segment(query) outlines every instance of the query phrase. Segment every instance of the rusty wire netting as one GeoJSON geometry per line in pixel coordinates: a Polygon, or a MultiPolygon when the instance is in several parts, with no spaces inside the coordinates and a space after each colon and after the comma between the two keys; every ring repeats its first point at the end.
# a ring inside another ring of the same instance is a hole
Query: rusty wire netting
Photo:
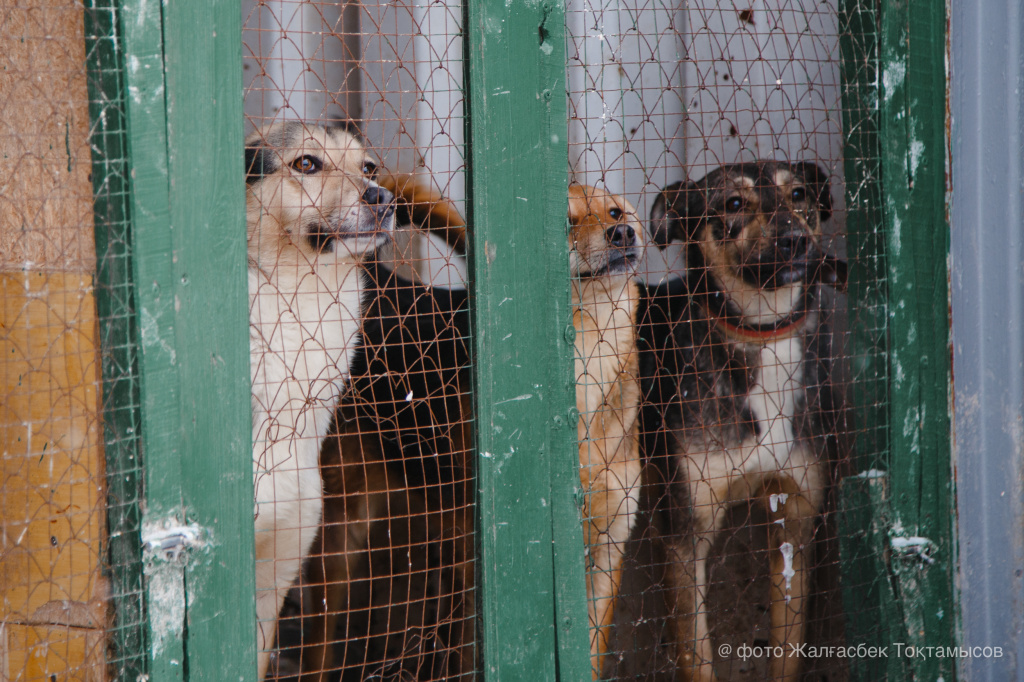
{"type": "MultiPolygon", "coordinates": [[[[790,657],[790,645],[832,646],[844,644],[845,609],[840,593],[835,484],[846,473],[854,433],[846,406],[857,358],[848,357],[846,297],[824,281],[845,277],[844,117],[867,117],[864,111],[844,112],[840,87],[840,9],[837,2],[640,2],[569,2],[566,17],[571,176],[576,182],[612,193],[626,217],[607,216],[604,248],[630,260],[636,251],[639,301],[577,270],[576,292],[598,288],[609,305],[577,342],[577,391],[581,414],[581,465],[588,490],[588,584],[593,668],[609,679],[717,679],[847,679],[847,665],[834,657],[790,657]],[[805,296],[780,297],[784,276],[802,286],[805,296]],[[811,262],[800,277],[782,274],[796,259],[811,262]],[[630,423],[636,385],[642,409],[634,432],[630,423]],[[622,360],[632,341],[640,348],[639,362],[622,360]],[[714,172],[722,165],[771,160],[778,165],[756,164],[714,172]],[[639,327],[629,329],[633,309],[639,309],[639,327]],[[624,439],[613,454],[611,436],[624,439]]],[[[583,319],[596,310],[593,297],[578,306],[583,319]]],[[[597,200],[589,212],[602,214],[597,200]]],[[[855,256],[871,260],[873,250],[855,256]]]]}
{"type": "MultiPolygon", "coordinates": [[[[868,218],[854,219],[846,197],[870,213],[879,207],[871,141],[859,136],[872,114],[841,88],[872,78],[840,60],[840,40],[859,43],[836,0],[745,2],[569,1],[566,13],[571,246],[581,473],[592,667],[607,679],[791,679],[846,680],[848,664],[837,657],[781,658],[771,648],[847,644],[850,620],[869,623],[874,615],[855,598],[872,576],[841,571],[836,483],[849,473],[853,441],[871,456],[883,450],[869,421],[854,426],[847,404],[856,384],[868,397],[885,394],[867,356],[853,356],[846,330],[878,319],[875,309],[847,309],[841,262],[846,256],[881,274],[868,218]]],[[[261,661],[268,679],[474,679],[479,676],[475,503],[469,376],[462,6],[456,3],[244,1],[242,7],[257,498],[257,572],[261,661]],[[306,336],[298,349],[288,346],[282,319],[306,336]],[[394,240],[378,250],[379,236],[394,220],[394,240]],[[327,164],[343,179],[317,179],[327,164]]],[[[135,367],[119,70],[111,11],[50,3],[5,9],[0,16],[1,108],[0,158],[0,447],[2,451],[0,680],[131,678],[145,655],[138,539],[137,377],[135,367]]]]}
{"type": "Polygon", "coordinates": [[[0,135],[0,382],[0,528],[3,532],[0,553],[0,677],[6,680],[104,679],[109,671],[129,674],[143,652],[136,636],[142,624],[138,609],[140,584],[131,578],[111,579],[112,574],[140,577],[136,552],[124,552],[122,539],[137,530],[132,394],[134,349],[119,334],[127,324],[131,304],[126,281],[118,291],[109,290],[110,272],[126,270],[123,149],[103,143],[121,132],[116,53],[110,7],[85,12],[78,3],[18,3],[0,13],[0,88],[4,123],[0,135]],[[101,414],[114,393],[122,393],[124,411],[103,422],[101,414]],[[110,617],[112,602],[136,605],[117,621],[110,617]]]}
{"type": "MultiPolygon", "coordinates": [[[[310,537],[309,555],[283,605],[276,641],[259,640],[263,649],[273,649],[268,678],[326,674],[331,679],[461,679],[475,676],[474,545],[464,244],[465,184],[464,178],[461,7],[445,4],[247,2],[243,4],[245,105],[250,147],[265,149],[264,172],[305,155],[330,164],[351,156],[363,174],[352,200],[379,206],[375,228],[387,229],[389,192],[397,196],[394,241],[376,253],[366,250],[368,280],[359,338],[324,340],[328,353],[350,367],[351,382],[343,394],[318,462],[324,479],[323,520],[307,511],[294,531],[310,537]],[[290,142],[282,147],[281,130],[290,130],[290,142]]],[[[257,521],[257,572],[283,573],[285,562],[297,560],[293,548],[262,553],[260,517],[257,521]]],[[[319,187],[300,196],[284,195],[282,202],[306,205],[319,220],[331,221],[341,208],[326,203],[319,187]]],[[[357,240],[338,239],[300,256],[298,280],[311,262],[335,255],[343,262],[357,240]]],[[[257,476],[257,499],[264,508],[283,509],[279,484],[257,476]]],[[[259,267],[271,280],[295,265],[276,253],[260,258],[259,267]]],[[[354,278],[342,282],[343,316],[359,313],[354,278]]],[[[269,221],[250,218],[250,254],[271,239],[263,228],[269,221]]],[[[274,200],[255,198],[267,181],[249,167],[250,206],[274,200]]],[[[287,285],[273,291],[261,288],[252,301],[254,321],[263,305],[287,285]]],[[[273,449],[272,436],[256,426],[257,453],[273,449]]],[[[317,461],[311,460],[305,473],[316,476],[317,461]]],[[[260,628],[267,629],[268,613],[260,612],[260,628]]],[[[257,374],[253,391],[260,394],[262,375],[257,374]]]]}

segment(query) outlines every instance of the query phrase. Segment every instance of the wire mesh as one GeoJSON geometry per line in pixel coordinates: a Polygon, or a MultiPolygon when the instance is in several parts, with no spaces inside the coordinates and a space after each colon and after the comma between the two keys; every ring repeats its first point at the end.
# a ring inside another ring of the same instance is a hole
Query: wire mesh
{"type": "MultiPolygon", "coordinates": [[[[836,519],[872,516],[871,497],[841,496],[839,481],[855,473],[868,480],[886,470],[885,269],[880,255],[875,20],[858,2],[793,0],[741,3],[570,0],[566,9],[570,246],[577,356],[575,370],[591,654],[594,675],[609,679],[848,679],[852,667],[839,655],[793,656],[793,646],[817,650],[869,640],[878,621],[874,559],[836,519]],[[842,293],[846,255],[861,277],[842,293]]],[[[242,5],[257,511],[257,576],[261,675],[276,679],[475,679],[481,672],[477,639],[474,481],[469,379],[462,7],[458,4],[245,0],[242,5]]],[[[2,13],[4,130],[0,135],[0,308],[3,576],[0,675],[3,679],[137,677],[145,668],[139,514],[138,398],[121,72],[115,5],[17,5],[2,13]]]]}
{"type": "Polygon", "coordinates": [[[0,446],[2,454],[0,585],[4,596],[0,612],[0,677],[7,680],[97,679],[132,670],[141,653],[137,552],[125,551],[138,518],[133,422],[134,348],[124,334],[132,308],[124,275],[128,267],[124,205],[124,148],[119,146],[121,101],[117,78],[120,65],[113,33],[117,14],[108,6],[29,2],[6,7],[0,17],[3,105],[0,219],[0,446]],[[100,418],[104,411],[115,416],[106,423],[100,418]]]}
{"type": "Polygon", "coordinates": [[[257,601],[288,596],[259,614],[268,679],[462,679],[476,676],[474,589],[474,513],[467,335],[468,331],[464,229],[465,204],[461,6],[443,3],[243,2],[243,68],[246,86],[247,157],[251,275],[261,282],[251,293],[253,330],[266,344],[254,346],[254,397],[270,401],[265,422],[254,424],[255,457],[263,463],[257,475],[257,601]],[[318,398],[327,408],[321,431],[281,436],[270,426],[291,418],[273,405],[272,391],[286,390],[300,370],[273,371],[274,356],[293,351],[311,364],[311,343],[328,356],[324,372],[330,384],[318,398]],[[303,339],[295,349],[275,336],[280,312],[296,316],[303,339]],[[276,473],[267,463],[282,440],[291,437],[293,450],[312,452],[298,465],[281,456],[276,473]],[[313,281],[332,278],[326,296],[277,304],[313,281]],[[303,547],[287,546],[259,519],[262,514],[287,534],[301,535],[303,547]],[[280,474],[287,469],[295,478],[315,477],[296,497],[280,474]],[[315,499],[319,474],[323,477],[322,521],[315,499]],[[298,497],[300,520],[285,517],[298,497]],[[311,174],[294,163],[303,159],[317,167],[311,174]],[[281,607],[276,637],[268,626],[277,616],[281,607]],[[288,236],[272,231],[283,224],[288,236]]]}
{"type": "MultiPolygon", "coordinates": [[[[871,311],[884,305],[878,236],[879,186],[872,138],[873,28],[860,3],[777,1],[761,3],[580,1],[566,4],[570,178],[614,196],[622,216],[604,214],[602,249],[633,263],[639,303],[611,288],[608,270],[574,269],[576,293],[600,286],[604,303],[598,314],[593,298],[574,298],[577,314],[577,386],[587,539],[592,668],[603,679],[848,679],[851,670],[834,648],[871,637],[861,629],[848,638],[847,621],[876,619],[866,598],[879,574],[842,570],[837,516],[839,480],[855,471],[884,469],[884,377],[871,361],[884,350],[885,322],[871,311]],[[845,291],[848,228],[852,268],[865,272],[851,300],[845,291]],[[638,386],[638,395],[608,393],[610,386],[638,386]],[[631,368],[622,356],[634,347],[640,360],[631,368]],[[623,440],[614,456],[607,446],[612,433],[623,440]],[[866,411],[852,413],[853,389],[866,411]],[[853,326],[863,335],[852,345],[847,330],[853,326]],[[628,421],[639,402],[637,430],[628,421]],[[578,321],[597,314],[589,329],[578,321]],[[862,460],[851,460],[855,441],[862,460]]],[[[852,515],[865,510],[851,497],[844,512],[852,515]]]]}

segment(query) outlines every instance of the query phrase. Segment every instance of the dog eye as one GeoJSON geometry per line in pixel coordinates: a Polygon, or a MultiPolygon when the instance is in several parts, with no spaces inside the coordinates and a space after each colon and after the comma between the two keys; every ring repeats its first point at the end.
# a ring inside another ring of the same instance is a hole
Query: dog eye
{"type": "Polygon", "coordinates": [[[316,157],[309,155],[305,155],[291,162],[291,167],[295,170],[301,173],[306,174],[314,173],[322,169],[322,162],[316,157]]]}
{"type": "Polygon", "coordinates": [[[743,202],[742,198],[738,196],[734,196],[727,199],[725,203],[725,211],[728,213],[733,213],[740,212],[743,208],[743,202]]]}
{"type": "Polygon", "coordinates": [[[621,218],[623,214],[622,210],[616,207],[612,207],[614,208],[609,209],[608,213],[609,217],[613,220],[617,220],[621,218]]]}
{"type": "Polygon", "coordinates": [[[371,178],[376,177],[378,168],[376,164],[367,160],[363,165],[362,170],[363,174],[371,178]]]}
{"type": "Polygon", "coordinates": [[[806,200],[806,192],[805,188],[801,187],[797,187],[792,190],[792,201],[796,203],[802,202],[806,200]]]}

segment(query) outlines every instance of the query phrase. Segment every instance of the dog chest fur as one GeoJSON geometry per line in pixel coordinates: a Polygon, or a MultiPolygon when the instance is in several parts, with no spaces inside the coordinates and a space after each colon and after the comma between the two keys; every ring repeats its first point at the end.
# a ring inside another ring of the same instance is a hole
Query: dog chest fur
{"type": "MultiPolygon", "coordinates": [[[[600,441],[608,433],[616,433],[620,439],[627,438],[636,421],[639,401],[638,363],[633,322],[639,298],[636,286],[626,274],[621,276],[587,279],[573,284],[573,301],[576,351],[577,407],[582,417],[579,427],[579,441],[600,441]],[[616,419],[614,425],[604,426],[603,419],[616,419]],[[619,423],[626,418],[629,423],[619,423]]],[[[619,449],[616,442],[611,451],[619,449]]]]}
{"type": "MultiPolygon", "coordinates": [[[[311,483],[319,497],[318,459],[320,442],[328,431],[333,410],[344,384],[348,369],[349,357],[358,329],[358,316],[362,287],[360,274],[353,263],[345,267],[301,268],[305,271],[289,272],[283,268],[270,275],[257,268],[249,268],[249,281],[251,308],[250,345],[253,387],[253,438],[264,457],[254,461],[257,505],[279,499],[295,499],[299,490],[275,490],[294,483],[308,492],[311,483]],[[290,476],[274,476],[274,491],[261,486],[261,475],[270,471],[277,473],[290,472],[290,476]],[[291,449],[273,448],[273,443],[287,441],[294,444],[291,449]]],[[[302,520],[304,525],[317,523],[319,518],[302,520]]]]}
{"type": "Polygon", "coordinates": [[[802,337],[798,335],[763,345],[758,351],[757,366],[746,402],[757,426],[752,437],[755,450],[753,460],[744,469],[763,473],[787,469],[795,449],[804,447],[797,431],[795,421],[798,411],[807,404],[803,389],[804,345],[802,337]]]}

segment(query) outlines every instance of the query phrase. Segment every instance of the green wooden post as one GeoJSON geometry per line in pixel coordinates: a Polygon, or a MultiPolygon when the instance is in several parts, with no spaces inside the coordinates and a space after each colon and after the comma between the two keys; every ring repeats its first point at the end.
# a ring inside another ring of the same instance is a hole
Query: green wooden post
{"type": "Polygon", "coordinates": [[[844,588],[851,641],[890,647],[888,660],[852,662],[855,679],[938,679],[954,679],[955,659],[932,655],[900,656],[896,646],[953,646],[955,610],[952,576],[955,557],[949,403],[951,389],[948,272],[949,230],[946,214],[946,4],[932,0],[899,0],[881,3],[852,0],[843,3],[841,23],[851,266],[851,308],[856,310],[854,379],[858,388],[858,475],[842,481],[840,488],[840,530],[844,588]]]}
{"type": "Polygon", "coordinates": [[[550,1],[508,4],[500,0],[467,3],[466,55],[469,119],[470,246],[478,467],[479,602],[481,606],[483,671],[485,680],[523,679],[580,681],[590,678],[577,452],[569,278],[567,239],[567,142],[563,4],[550,1]]]}
{"type": "MultiPolygon", "coordinates": [[[[952,521],[954,512],[950,430],[951,358],[949,304],[949,227],[946,212],[946,93],[946,3],[939,0],[904,0],[883,4],[881,27],[881,106],[882,174],[885,184],[885,224],[889,295],[889,351],[890,398],[889,407],[890,486],[893,523],[890,533],[891,564],[903,613],[906,642],[911,645],[949,646],[954,643],[955,608],[951,574],[956,561],[952,521]]],[[[907,659],[914,679],[954,678],[955,659],[932,656],[915,656],[907,659]]]]}
{"type": "Polygon", "coordinates": [[[187,520],[211,531],[211,551],[186,566],[189,664],[204,680],[255,679],[255,587],[249,339],[245,207],[241,16],[237,1],[175,0],[163,6],[167,98],[171,225],[176,234],[174,280],[181,419],[181,461],[187,520]]]}
{"type": "Polygon", "coordinates": [[[142,524],[148,617],[149,678],[155,680],[200,679],[251,679],[255,677],[255,642],[250,400],[242,132],[241,29],[237,4],[188,0],[165,4],[125,0],[120,5],[125,61],[127,132],[129,154],[131,230],[141,385],[141,437],[145,476],[145,514],[142,524]]]}
{"type": "MultiPolygon", "coordinates": [[[[879,3],[860,0],[843,0],[840,4],[840,36],[848,251],[850,263],[850,323],[853,340],[852,369],[857,435],[853,476],[840,482],[838,525],[847,641],[851,643],[887,648],[903,626],[884,560],[888,538],[888,516],[882,517],[888,498],[888,365],[886,359],[888,339],[888,297],[882,217],[883,195],[879,130],[879,3]]],[[[850,661],[852,677],[857,680],[900,679],[903,662],[895,658],[855,658],[850,661]]]]}

